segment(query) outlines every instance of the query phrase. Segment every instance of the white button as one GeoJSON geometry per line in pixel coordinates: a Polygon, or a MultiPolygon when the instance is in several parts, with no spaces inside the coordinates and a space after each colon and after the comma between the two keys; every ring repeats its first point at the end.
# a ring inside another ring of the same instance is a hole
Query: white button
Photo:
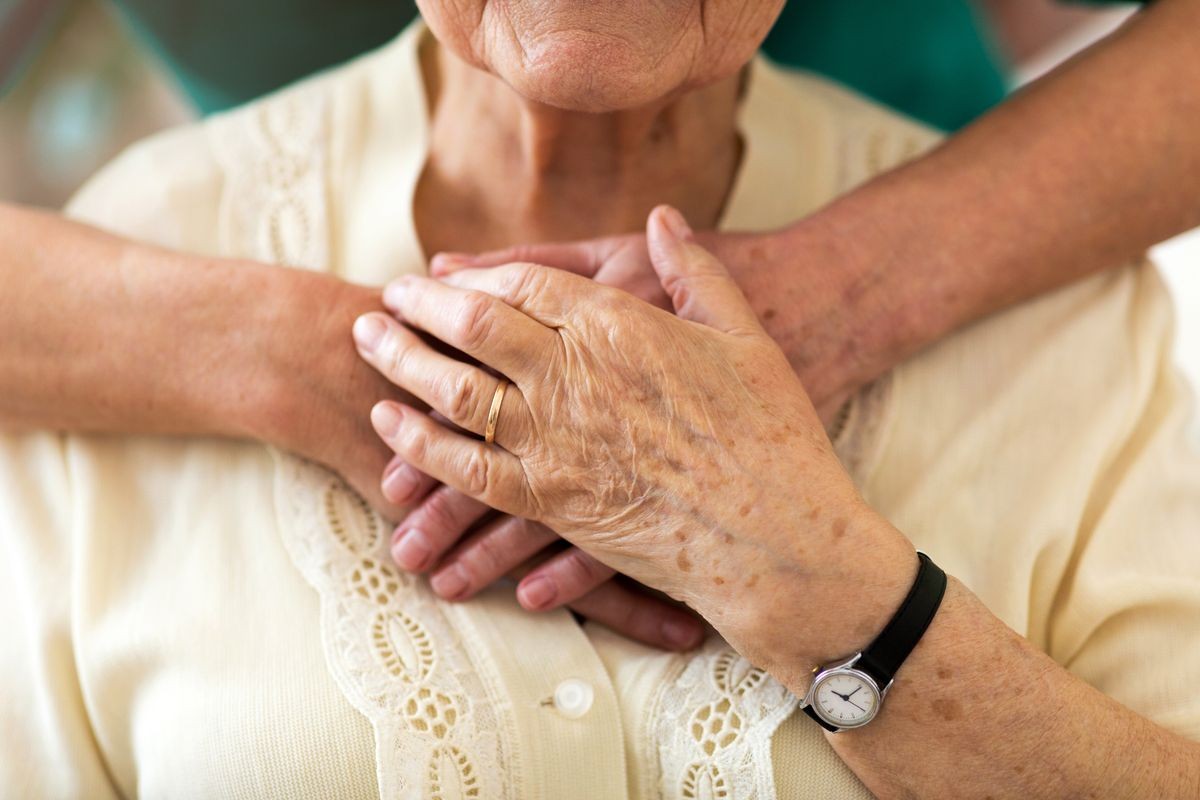
{"type": "Polygon", "coordinates": [[[568,679],[559,684],[555,690],[553,700],[556,709],[564,716],[570,719],[577,719],[585,715],[590,709],[594,700],[594,691],[591,685],[581,680],[575,679],[568,679]]]}

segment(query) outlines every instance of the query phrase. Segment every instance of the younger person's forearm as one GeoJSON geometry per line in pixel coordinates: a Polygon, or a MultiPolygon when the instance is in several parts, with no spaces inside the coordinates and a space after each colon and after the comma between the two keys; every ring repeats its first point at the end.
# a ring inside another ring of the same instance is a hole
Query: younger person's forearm
{"type": "Polygon", "coordinates": [[[9,206],[0,207],[0,373],[0,427],[8,429],[48,428],[74,431],[213,434],[233,434],[239,431],[238,394],[249,389],[237,381],[236,344],[249,345],[246,321],[254,312],[254,284],[269,281],[269,267],[257,276],[253,267],[198,260],[126,241],[55,215],[9,206]],[[239,296],[246,300],[242,315],[232,306],[239,296]]]}
{"type": "Polygon", "coordinates": [[[867,291],[860,300],[871,306],[865,316],[876,321],[877,346],[893,359],[905,357],[963,325],[1006,306],[1133,259],[1153,244],[1200,224],[1200,64],[1200,0],[1160,0],[1117,33],[1023,91],[921,159],[877,179],[796,226],[795,234],[803,238],[805,226],[820,226],[821,234],[848,240],[867,291]]]}

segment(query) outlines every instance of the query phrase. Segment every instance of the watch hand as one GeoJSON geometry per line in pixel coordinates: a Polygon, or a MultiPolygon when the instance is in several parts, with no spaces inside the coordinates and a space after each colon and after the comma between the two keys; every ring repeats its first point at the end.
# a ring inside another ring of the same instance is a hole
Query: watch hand
{"type": "Polygon", "coordinates": [[[848,702],[856,708],[865,713],[866,713],[866,709],[865,709],[849,700],[847,696],[846,701],[848,702]]]}
{"type": "Polygon", "coordinates": [[[844,699],[849,702],[849,698],[853,696],[857,691],[861,690],[862,686],[859,686],[853,691],[847,695],[845,695],[843,699],[844,699]]]}

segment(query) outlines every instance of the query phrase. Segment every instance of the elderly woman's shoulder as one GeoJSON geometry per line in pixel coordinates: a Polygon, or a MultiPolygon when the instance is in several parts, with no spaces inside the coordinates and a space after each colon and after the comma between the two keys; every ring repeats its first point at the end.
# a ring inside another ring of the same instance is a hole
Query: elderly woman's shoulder
{"type": "Polygon", "coordinates": [[[779,65],[761,56],[754,64],[755,92],[768,100],[762,105],[771,108],[772,124],[802,130],[812,128],[815,119],[820,119],[827,128],[835,152],[830,154],[839,164],[841,177],[837,191],[843,192],[872,177],[895,167],[931,149],[944,138],[943,133],[821,75],[779,65]]]}
{"type": "Polygon", "coordinates": [[[202,125],[190,124],[156,134],[129,147],[90,178],[66,205],[65,212],[70,217],[122,235],[166,247],[206,252],[199,239],[176,226],[166,224],[171,216],[201,224],[205,217],[204,208],[215,206],[215,199],[220,193],[220,182],[202,125]]]}
{"type": "Polygon", "coordinates": [[[222,255],[217,235],[233,182],[257,182],[267,190],[284,188],[297,182],[310,164],[321,159],[329,148],[332,133],[331,114],[349,112],[344,98],[367,95],[381,60],[389,57],[387,47],[276,91],[240,107],[157,133],[133,144],[93,175],[65,206],[66,215],[112,232],[161,246],[206,255],[222,255]]]}

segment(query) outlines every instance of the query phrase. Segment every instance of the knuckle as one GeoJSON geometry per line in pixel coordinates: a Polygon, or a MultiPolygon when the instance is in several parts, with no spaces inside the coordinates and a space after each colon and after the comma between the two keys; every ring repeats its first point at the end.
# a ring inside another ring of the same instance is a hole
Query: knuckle
{"type": "Polygon", "coordinates": [[[396,379],[403,375],[407,359],[410,352],[409,344],[402,339],[404,338],[393,333],[389,333],[385,338],[384,347],[383,365],[386,373],[391,379],[396,379]]]}
{"type": "Polygon", "coordinates": [[[631,602],[622,605],[617,623],[618,627],[627,634],[646,639],[653,630],[653,621],[643,604],[636,602],[631,602]]]}
{"type": "Polygon", "coordinates": [[[681,308],[687,305],[691,294],[691,283],[685,278],[676,274],[670,274],[663,280],[662,285],[667,294],[671,297],[676,306],[681,308]]]}
{"type": "Polygon", "coordinates": [[[630,632],[636,629],[638,620],[640,615],[636,604],[632,603],[621,604],[618,610],[613,621],[614,625],[623,631],[630,632]]]}
{"type": "Polygon", "coordinates": [[[514,246],[507,251],[508,261],[519,266],[525,266],[525,262],[531,262],[536,261],[536,256],[537,250],[533,245],[524,244],[514,246]]]}
{"type": "Polygon", "coordinates": [[[473,450],[467,458],[463,471],[464,483],[469,493],[476,497],[485,497],[491,495],[492,485],[491,464],[487,457],[477,450],[473,450]]]}
{"type": "Polygon", "coordinates": [[[482,292],[472,291],[465,296],[462,306],[452,324],[452,331],[457,343],[469,350],[475,350],[489,339],[494,323],[491,312],[492,298],[482,292]]]}
{"type": "Polygon", "coordinates": [[[595,301],[598,308],[606,313],[615,315],[622,314],[628,311],[630,297],[626,292],[610,287],[604,287],[604,291],[597,293],[595,301]]]}
{"type": "Polygon", "coordinates": [[[479,402],[479,387],[470,374],[460,374],[454,377],[447,379],[443,394],[447,416],[456,423],[461,424],[474,422],[479,402]]]}
{"type": "Polygon", "coordinates": [[[484,536],[479,538],[470,548],[469,557],[464,559],[471,562],[474,570],[480,574],[482,580],[489,580],[503,574],[517,563],[511,550],[503,545],[496,536],[484,536]]]}
{"type": "Polygon", "coordinates": [[[543,524],[525,518],[513,517],[514,533],[522,539],[536,543],[540,546],[544,546],[559,540],[559,536],[543,524]]]}
{"type": "Polygon", "coordinates": [[[605,581],[608,576],[604,574],[603,567],[589,556],[577,549],[570,549],[563,558],[563,570],[570,583],[580,589],[589,589],[605,581]]]}
{"type": "Polygon", "coordinates": [[[428,433],[421,427],[417,425],[411,425],[403,428],[396,438],[397,452],[403,455],[407,461],[418,464],[425,463],[429,454],[430,440],[428,433]]]}
{"type": "Polygon", "coordinates": [[[512,277],[518,284],[530,289],[536,289],[545,283],[548,272],[545,267],[530,260],[526,260],[514,266],[512,277]]]}
{"type": "Polygon", "coordinates": [[[527,259],[512,265],[505,279],[505,290],[507,296],[524,299],[536,296],[547,288],[547,277],[550,273],[546,268],[527,259]]]}
{"type": "Polygon", "coordinates": [[[472,594],[479,590],[486,581],[486,577],[479,575],[471,559],[466,557],[467,553],[463,552],[456,555],[447,563],[447,567],[451,566],[465,579],[467,588],[463,591],[472,594]]]}
{"type": "Polygon", "coordinates": [[[459,521],[458,505],[455,501],[456,496],[452,492],[444,490],[436,492],[427,499],[422,507],[422,514],[428,526],[441,531],[451,531],[458,527],[459,521]]]}

